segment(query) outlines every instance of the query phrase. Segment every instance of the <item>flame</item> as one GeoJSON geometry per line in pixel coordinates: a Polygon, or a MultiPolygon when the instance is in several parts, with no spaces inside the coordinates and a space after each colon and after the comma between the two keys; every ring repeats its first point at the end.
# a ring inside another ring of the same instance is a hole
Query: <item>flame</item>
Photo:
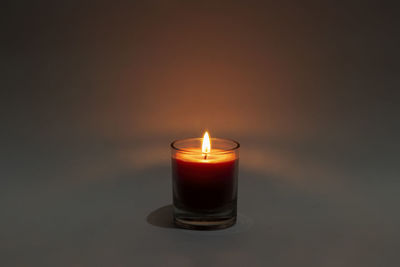
{"type": "Polygon", "coordinates": [[[211,150],[211,145],[209,135],[207,131],[206,131],[203,138],[202,147],[202,153],[209,153],[211,150]]]}

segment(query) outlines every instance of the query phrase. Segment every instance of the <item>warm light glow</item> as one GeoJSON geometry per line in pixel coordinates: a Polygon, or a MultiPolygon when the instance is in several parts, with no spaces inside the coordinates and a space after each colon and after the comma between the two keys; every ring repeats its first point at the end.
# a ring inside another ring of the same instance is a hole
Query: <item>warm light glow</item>
{"type": "Polygon", "coordinates": [[[220,149],[213,148],[212,153],[201,153],[200,148],[198,147],[192,147],[194,148],[189,148],[185,149],[189,152],[183,153],[177,153],[175,156],[176,159],[188,162],[205,163],[209,164],[234,161],[235,159],[235,154],[233,153],[223,153],[227,151],[225,151],[220,149]]]}
{"type": "Polygon", "coordinates": [[[211,150],[211,145],[209,135],[207,131],[206,131],[203,138],[202,147],[202,153],[209,153],[211,150]]]}

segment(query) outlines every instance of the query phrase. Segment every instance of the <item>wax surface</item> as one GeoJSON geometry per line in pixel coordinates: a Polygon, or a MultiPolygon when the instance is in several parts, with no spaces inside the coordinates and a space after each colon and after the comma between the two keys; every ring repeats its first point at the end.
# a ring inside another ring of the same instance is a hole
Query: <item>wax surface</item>
{"type": "Polygon", "coordinates": [[[235,160],[235,154],[233,153],[227,153],[226,151],[219,149],[212,149],[212,151],[208,153],[202,153],[200,148],[189,148],[185,150],[185,152],[175,154],[175,158],[180,160],[189,162],[206,163],[218,163],[231,161],[235,160]]]}

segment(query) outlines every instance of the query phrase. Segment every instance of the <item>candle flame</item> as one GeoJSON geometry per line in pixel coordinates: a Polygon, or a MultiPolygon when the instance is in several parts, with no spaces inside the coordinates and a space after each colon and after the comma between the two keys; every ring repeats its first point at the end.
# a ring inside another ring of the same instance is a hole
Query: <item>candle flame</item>
{"type": "Polygon", "coordinates": [[[202,147],[202,153],[209,153],[211,149],[211,145],[209,135],[207,131],[206,131],[203,138],[202,147]]]}

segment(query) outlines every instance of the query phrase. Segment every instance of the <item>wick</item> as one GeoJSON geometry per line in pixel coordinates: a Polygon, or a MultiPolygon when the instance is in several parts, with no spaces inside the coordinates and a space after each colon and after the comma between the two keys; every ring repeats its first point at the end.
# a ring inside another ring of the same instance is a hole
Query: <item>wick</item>
{"type": "Polygon", "coordinates": [[[204,154],[204,159],[207,159],[207,153],[204,154]]]}

